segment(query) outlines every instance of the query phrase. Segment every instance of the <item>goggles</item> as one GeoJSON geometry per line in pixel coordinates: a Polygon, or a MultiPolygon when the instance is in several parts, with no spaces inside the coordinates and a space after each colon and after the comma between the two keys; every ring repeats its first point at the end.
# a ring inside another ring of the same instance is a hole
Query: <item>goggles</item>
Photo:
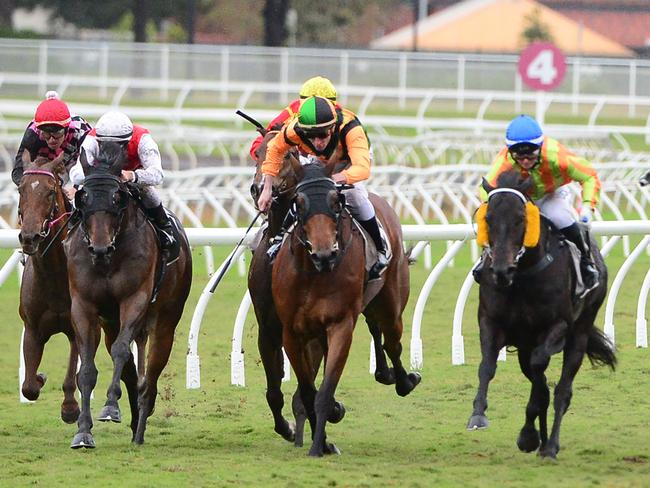
{"type": "Polygon", "coordinates": [[[43,139],[46,140],[53,139],[57,140],[61,138],[65,135],[65,128],[62,128],[58,129],[41,129],[41,134],[43,139]]]}

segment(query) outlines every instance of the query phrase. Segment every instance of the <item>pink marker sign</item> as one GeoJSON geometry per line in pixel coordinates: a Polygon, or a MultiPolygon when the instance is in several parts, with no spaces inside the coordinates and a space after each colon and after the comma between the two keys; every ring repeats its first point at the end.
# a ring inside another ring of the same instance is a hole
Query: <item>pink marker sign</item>
{"type": "Polygon", "coordinates": [[[531,44],[521,53],[518,64],[518,71],[521,76],[524,83],[529,87],[536,90],[550,91],[558,87],[563,80],[566,72],[566,59],[564,55],[557,46],[549,42],[536,42],[531,44]]]}

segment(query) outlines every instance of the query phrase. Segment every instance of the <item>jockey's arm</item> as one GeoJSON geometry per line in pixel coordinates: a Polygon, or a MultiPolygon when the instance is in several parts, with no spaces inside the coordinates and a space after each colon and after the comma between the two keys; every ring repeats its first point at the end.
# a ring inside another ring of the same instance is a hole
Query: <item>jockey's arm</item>
{"type": "Polygon", "coordinates": [[[571,179],[580,183],[582,187],[582,202],[590,205],[592,209],[595,208],[599,200],[599,196],[601,183],[596,171],[586,159],[573,155],[567,156],[567,172],[571,179]]]}
{"type": "Polygon", "coordinates": [[[262,211],[266,212],[270,207],[272,196],[272,188],[273,178],[278,175],[282,167],[284,157],[292,146],[284,139],[288,128],[286,125],[284,129],[277,133],[275,137],[268,142],[266,156],[261,168],[262,174],[264,175],[262,192],[258,200],[258,208],[262,211]]]}
{"type": "Polygon", "coordinates": [[[150,134],[144,134],[141,138],[138,147],[138,157],[142,166],[134,171],[137,176],[137,184],[144,186],[156,186],[162,183],[164,176],[160,154],[158,146],[150,134]]]}
{"type": "Polygon", "coordinates": [[[85,176],[82,164],[81,163],[83,157],[87,164],[92,166],[96,155],[98,154],[99,147],[96,139],[92,136],[86,136],[82,144],[77,161],[69,170],[69,175],[71,183],[76,186],[83,184],[85,176]]]}
{"type": "Polygon", "coordinates": [[[351,163],[350,167],[338,173],[346,178],[342,181],[337,181],[337,175],[332,176],[337,183],[345,183],[352,184],[367,180],[370,175],[370,158],[368,141],[364,131],[360,125],[351,129],[347,134],[345,139],[349,158],[351,163]]]}

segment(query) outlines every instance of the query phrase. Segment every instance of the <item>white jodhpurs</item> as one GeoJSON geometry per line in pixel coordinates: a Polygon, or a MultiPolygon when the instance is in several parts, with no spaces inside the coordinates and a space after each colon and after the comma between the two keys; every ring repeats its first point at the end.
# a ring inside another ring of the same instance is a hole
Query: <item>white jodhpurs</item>
{"type": "Polygon", "coordinates": [[[156,189],[152,186],[141,186],[140,191],[142,201],[145,208],[150,209],[158,207],[162,202],[161,198],[158,193],[156,189]]]}
{"type": "Polygon", "coordinates": [[[355,183],[353,188],[341,191],[345,195],[346,203],[350,209],[352,216],[359,221],[365,221],[369,220],[375,216],[375,211],[373,205],[369,200],[368,193],[363,182],[355,183]]]}
{"type": "Polygon", "coordinates": [[[566,185],[560,187],[552,193],[547,194],[540,199],[534,202],[539,208],[541,213],[547,217],[559,229],[563,229],[571,225],[577,221],[577,215],[573,205],[573,195],[570,189],[566,185]]]}

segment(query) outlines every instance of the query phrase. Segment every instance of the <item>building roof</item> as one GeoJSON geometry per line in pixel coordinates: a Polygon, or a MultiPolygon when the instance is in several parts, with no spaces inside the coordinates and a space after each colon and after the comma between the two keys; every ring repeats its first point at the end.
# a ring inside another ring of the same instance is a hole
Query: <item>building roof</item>
{"type": "MultiPolygon", "coordinates": [[[[529,23],[526,17],[538,10],[540,22],[549,28],[554,42],[566,55],[634,56],[633,52],[624,46],[533,0],[465,0],[442,10],[418,22],[417,29],[417,47],[421,50],[447,51],[490,52],[518,52],[526,46],[522,33],[529,23]]],[[[370,47],[385,49],[412,49],[413,43],[414,27],[410,25],[397,30],[372,42],[370,47]]]]}

